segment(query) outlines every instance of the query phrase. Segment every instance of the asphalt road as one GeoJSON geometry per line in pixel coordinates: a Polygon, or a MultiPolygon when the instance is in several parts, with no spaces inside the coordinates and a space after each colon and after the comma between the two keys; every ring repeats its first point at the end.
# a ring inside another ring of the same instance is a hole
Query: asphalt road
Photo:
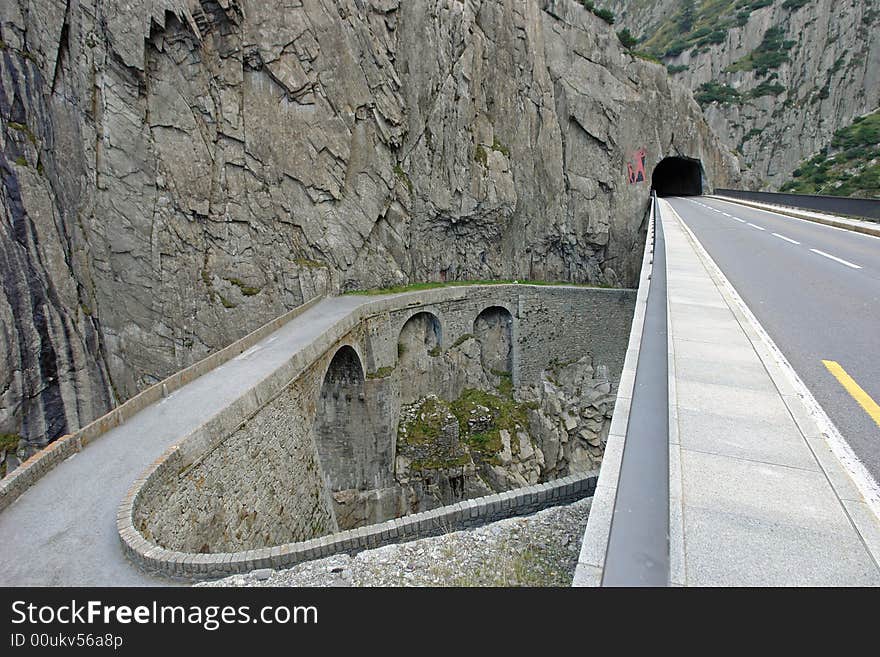
{"type": "Polygon", "coordinates": [[[667,198],[740,295],[876,481],[880,481],[880,427],[821,361],[836,361],[877,404],[880,399],[880,239],[707,197],[667,198]]]}

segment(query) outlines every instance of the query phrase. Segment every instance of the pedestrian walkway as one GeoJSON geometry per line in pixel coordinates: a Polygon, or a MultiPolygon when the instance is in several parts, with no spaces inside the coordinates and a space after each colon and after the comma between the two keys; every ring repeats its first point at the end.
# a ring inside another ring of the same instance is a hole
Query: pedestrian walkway
{"type": "Polygon", "coordinates": [[[689,586],[740,585],[753,586],[880,585],[880,523],[842,466],[807,410],[787,372],[737,296],[667,202],[660,202],[666,245],[670,340],[673,353],[670,397],[673,430],[670,439],[670,583],[689,586]]]}
{"type": "Polygon", "coordinates": [[[243,395],[357,307],[383,297],[343,296],[323,300],[237,357],[198,378],[104,434],[90,446],[53,468],[0,514],[0,586],[143,586],[171,584],[169,580],[154,578],[133,566],[124,556],[117,531],[117,507],[136,478],[169,447],[243,395]]]}

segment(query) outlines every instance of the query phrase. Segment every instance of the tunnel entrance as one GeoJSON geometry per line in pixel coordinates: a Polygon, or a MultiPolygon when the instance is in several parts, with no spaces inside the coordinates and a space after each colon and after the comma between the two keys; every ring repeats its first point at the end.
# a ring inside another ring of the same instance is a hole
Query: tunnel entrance
{"type": "Polygon", "coordinates": [[[669,196],[689,196],[702,194],[702,166],[699,160],[674,156],[665,158],[657,164],[652,173],[652,187],[660,197],[669,196]]]}

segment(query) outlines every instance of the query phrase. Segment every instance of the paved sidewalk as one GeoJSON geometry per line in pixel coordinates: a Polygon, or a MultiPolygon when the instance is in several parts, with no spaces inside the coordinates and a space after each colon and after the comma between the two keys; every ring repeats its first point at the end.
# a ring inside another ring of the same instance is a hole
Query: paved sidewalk
{"type": "Polygon", "coordinates": [[[674,371],[670,407],[676,429],[670,437],[670,532],[671,584],[693,586],[732,585],[761,586],[880,585],[880,524],[830,449],[783,370],[739,306],[735,296],[666,202],[660,203],[667,248],[669,319],[674,371]]]}

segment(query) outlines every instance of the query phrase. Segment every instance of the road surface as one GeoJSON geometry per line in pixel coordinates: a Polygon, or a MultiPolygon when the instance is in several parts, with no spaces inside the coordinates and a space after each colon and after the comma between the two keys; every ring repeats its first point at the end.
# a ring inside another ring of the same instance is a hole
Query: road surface
{"type": "Polygon", "coordinates": [[[875,480],[880,480],[880,370],[880,238],[861,234],[707,197],[675,197],[667,199],[724,273],[875,480]]]}

